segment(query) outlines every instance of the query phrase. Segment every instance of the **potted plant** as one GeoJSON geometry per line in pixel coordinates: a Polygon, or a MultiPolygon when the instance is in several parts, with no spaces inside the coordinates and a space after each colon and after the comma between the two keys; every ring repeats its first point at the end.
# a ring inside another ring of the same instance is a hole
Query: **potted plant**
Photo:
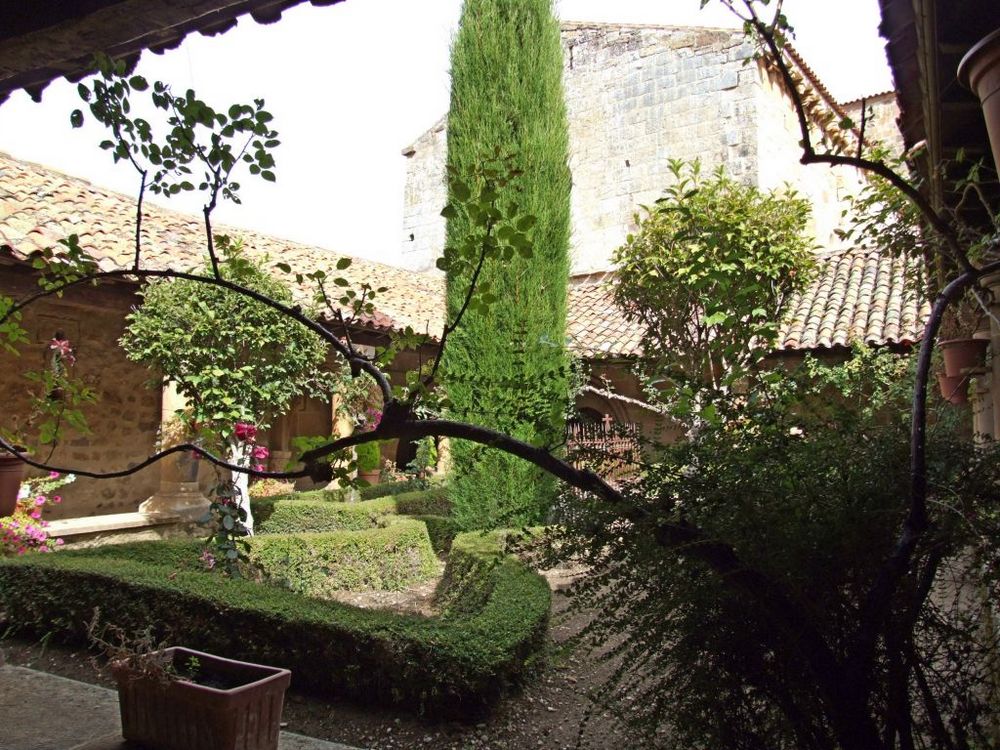
{"type": "Polygon", "coordinates": [[[358,478],[366,482],[370,485],[378,484],[380,477],[380,463],[381,455],[378,443],[375,441],[359,444],[355,448],[358,472],[358,478]]]}
{"type": "Polygon", "coordinates": [[[228,659],[181,647],[156,646],[148,630],[135,638],[125,637],[121,629],[108,625],[98,634],[99,611],[95,610],[88,632],[92,643],[100,647],[109,658],[108,665],[118,687],[123,738],[154,750],[277,750],[284,695],[292,677],[289,670],[228,659]],[[103,634],[109,630],[114,641],[107,640],[103,634]]]}
{"type": "Polygon", "coordinates": [[[976,338],[973,334],[982,322],[984,315],[977,302],[966,297],[953,304],[946,314],[938,336],[938,347],[942,354],[945,377],[952,379],[959,379],[964,375],[968,375],[969,371],[983,367],[989,342],[987,338],[976,338]]]}
{"type": "Polygon", "coordinates": [[[965,55],[959,65],[957,75],[959,81],[978,95],[981,103],[996,166],[1000,170],[1000,29],[997,29],[975,44],[965,55]]]}

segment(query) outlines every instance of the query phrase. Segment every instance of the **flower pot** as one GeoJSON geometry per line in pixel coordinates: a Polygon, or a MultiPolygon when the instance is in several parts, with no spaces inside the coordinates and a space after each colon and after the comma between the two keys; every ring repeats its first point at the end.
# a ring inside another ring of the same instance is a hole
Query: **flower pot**
{"type": "Polygon", "coordinates": [[[185,674],[191,656],[199,660],[193,681],[181,679],[161,680],[134,671],[121,663],[112,663],[111,668],[118,685],[123,737],[152,750],[277,750],[284,695],[292,675],[288,670],[231,660],[180,647],[166,649],[178,674],[185,674]]]}
{"type": "Polygon", "coordinates": [[[938,342],[944,361],[945,374],[952,378],[962,375],[963,371],[983,367],[985,362],[985,356],[989,341],[985,339],[973,339],[952,339],[938,342]]]}
{"type": "Polygon", "coordinates": [[[1000,28],[982,39],[966,53],[959,65],[957,75],[959,81],[977,95],[981,103],[995,163],[1000,170],[1000,28]]]}
{"type": "Polygon", "coordinates": [[[379,484],[381,472],[380,470],[376,470],[372,471],[358,471],[358,478],[365,481],[370,485],[375,485],[379,484]]]}
{"type": "Polygon", "coordinates": [[[949,376],[940,372],[937,377],[941,394],[945,400],[954,405],[962,405],[968,403],[968,377],[960,375],[956,376],[949,376]]]}
{"type": "Polygon", "coordinates": [[[23,477],[26,465],[19,457],[3,451],[0,455],[0,517],[10,516],[14,513],[17,507],[18,494],[23,477]]]}

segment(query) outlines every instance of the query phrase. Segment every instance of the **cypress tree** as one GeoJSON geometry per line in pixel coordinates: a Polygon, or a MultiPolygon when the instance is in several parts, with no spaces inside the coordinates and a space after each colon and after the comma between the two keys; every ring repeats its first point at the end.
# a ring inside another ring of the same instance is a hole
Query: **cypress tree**
{"type": "MultiPolygon", "coordinates": [[[[556,445],[562,442],[563,419],[568,393],[565,345],[570,199],[567,125],[561,75],[563,62],[559,29],[550,0],[465,0],[451,59],[451,100],[447,131],[449,171],[465,179],[497,154],[510,158],[518,173],[501,198],[517,199],[520,213],[537,218],[531,233],[533,256],[486,263],[482,278],[498,300],[485,310],[472,309],[446,346],[443,378],[454,417],[500,430],[535,444],[556,445]]],[[[454,440],[452,500],[456,518],[465,528],[486,528],[536,523],[543,520],[555,494],[555,480],[531,465],[506,454],[454,440]]],[[[449,320],[461,306],[468,288],[468,276],[449,273],[446,286],[449,320]]],[[[461,212],[448,218],[447,245],[457,246],[473,231],[467,216],[461,212]]],[[[449,201],[458,198],[450,188],[449,201]]]]}

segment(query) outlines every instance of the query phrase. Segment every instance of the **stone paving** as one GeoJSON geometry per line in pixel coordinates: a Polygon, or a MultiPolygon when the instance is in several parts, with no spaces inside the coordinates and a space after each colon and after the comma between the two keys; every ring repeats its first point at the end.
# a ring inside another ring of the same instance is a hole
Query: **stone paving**
{"type": "MultiPolygon", "coordinates": [[[[0,665],[0,750],[142,750],[133,744],[127,744],[121,738],[117,693],[109,689],[22,667],[0,665]]],[[[279,742],[279,750],[358,750],[346,746],[282,731],[279,742]]]]}

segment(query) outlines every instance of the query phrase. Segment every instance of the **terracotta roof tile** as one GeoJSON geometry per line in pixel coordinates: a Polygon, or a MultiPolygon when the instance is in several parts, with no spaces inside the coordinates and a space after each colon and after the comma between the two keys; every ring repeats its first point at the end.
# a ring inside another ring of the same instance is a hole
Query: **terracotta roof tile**
{"type": "MultiPolygon", "coordinates": [[[[133,256],[135,198],[109,191],[51,169],[18,161],[0,152],[0,246],[8,248],[21,260],[73,233],[79,234],[80,246],[96,258],[102,270],[130,267],[133,256]]],[[[357,257],[346,271],[336,271],[335,265],[342,256],[328,250],[292,242],[248,230],[218,226],[215,231],[243,238],[251,255],[268,255],[273,262],[283,261],[300,271],[324,270],[330,275],[343,276],[356,287],[367,282],[375,288],[386,286],[389,290],[375,299],[377,316],[369,323],[379,328],[412,326],[415,330],[436,335],[440,332],[443,301],[443,278],[435,275],[414,273],[357,257]]],[[[152,269],[173,268],[183,270],[202,266],[205,258],[203,226],[198,218],[146,203],[143,213],[143,266],[152,269]]],[[[306,287],[296,290],[301,298],[307,298],[309,291],[306,287]]]]}
{"type": "MultiPolygon", "coordinates": [[[[832,254],[821,259],[821,271],[807,290],[793,298],[779,334],[777,350],[790,351],[842,347],[859,340],[875,345],[912,343],[919,340],[930,306],[915,293],[914,265],[869,251],[853,250],[832,254]]],[[[0,152],[0,248],[9,248],[22,259],[72,233],[79,234],[81,246],[99,259],[101,269],[127,268],[133,259],[134,199],[37,165],[20,162],[0,152]]],[[[218,227],[218,231],[243,237],[251,254],[266,254],[301,271],[320,269],[346,277],[356,286],[363,283],[390,288],[376,299],[377,313],[369,324],[378,328],[411,326],[418,331],[439,335],[443,317],[444,281],[440,274],[411,272],[359,258],[345,271],[337,272],[334,265],[341,256],[334,252],[236,228],[218,227]]],[[[567,339],[571,349],[585,357],[626,357],[640,354],[640,326],[624,322],[607,291],[607,279],[570,285],[567,339]]],[[[190,269],[203,265],[202,225],[197,217],[146,204],[143,221],[144,265],[150,268],[190,269]]]]}

